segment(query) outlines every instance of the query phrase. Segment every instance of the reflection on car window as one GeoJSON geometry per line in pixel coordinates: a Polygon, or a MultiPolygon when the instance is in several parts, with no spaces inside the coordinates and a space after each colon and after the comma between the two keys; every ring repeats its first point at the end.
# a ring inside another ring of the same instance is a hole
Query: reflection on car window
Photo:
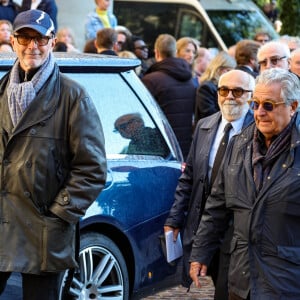
{"type": "Polygon", "coordinates": [[[132,154],[147,155],[165,157],[169,156],[169,150],[160,132],[139,100],[132,90],[122,78],[116,74],[67,74],[75,80],[80,82],[87,90],[93,101],[100,116],[104,131],[105,137],[105,145],[107,154],[132,154]],[[105,86],[101,86],[101,82],[105,82],[105,86]]]}
{"type": "Polygon", "coordinates": [[[165,144],[163,139],[157,128],[146,127],[142,118],[139,113],[131,113],[120,116],[114,123],[115,127],[115,132],[117,132],[124,138],[130,140],[129,145],[122,149],[122,153],[129,154],[156,155],[161,156],[165,156],[167,152],[166,144],[165,144]]]}

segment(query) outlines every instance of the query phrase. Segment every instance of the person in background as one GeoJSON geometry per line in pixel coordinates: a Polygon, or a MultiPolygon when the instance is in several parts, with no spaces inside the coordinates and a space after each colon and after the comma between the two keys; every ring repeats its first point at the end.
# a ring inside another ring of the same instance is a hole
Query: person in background
{"type": "Polygon", "coordinates": [[[142,80],[165,114],[176,136],[182,151],[184,159],[186,159],[192,140],[193,122],[193,116],[195,101],[195,89],[192,80],[192,76],[189,65],[185,60],[176,57],[176,40],[172,35],[166,34],[161,34],[156,39],[154,47],[156,63],[153,64],[147,71],[142,80]]]}
{"type": "Polygon", "coordinates": [[[61,27],[57,32],[57,42],[62,42],[66,44],[67,48],[67,52],[79,53],[80,51],[76,47],[75,39],[74,34],[71,28],[67,27],[61,27]]]}
{"type": "Polygon", "coordinates": [[[289,49],[287,45],[287,44],[277,41],[271,41],[260,47],[257,53],[258,63],[260,67],[260,72],[261,72],[267,69],[274,68],[278,68],[289,69],[290,50],[289,49]]]}
{"type": "Polygon", "coordinates": [[[271,37],[268,32],[264,31],[258,31],[255,35],[253,39],[255,41],[261,44],[262,45],[263,45],[268,42],[272,40],[271,37]]]}
{"type": "Polygon", "coordinates": [[[297,75],[300,80],[300,48],[295,50],[291,53],[290,62],[290,71],[297,75]]]}
{"type": "Polygon", "coordinates": [[[236,44],[235,59],[237,63],[237,65],[236,69],[244,71],[248,73],[255,78],[258,74],[259,70],[259,67],[257,58],[257,54],[259,47],[260,49],[261,44],[252,40],[245,39],[240,41],[236,44]]]}
{"type": "Polygon", "coordinates": [[[9,52],[13,52],[13,50],[12,46],[10,42],[0,42],[0,51],[1,53],[6,52],[6,53],[9,52]]]}
{"type": "Polygon", "coordinates": [[[67,52],[67,50],[68,48],[66,43],[59,41],[58,40],[55,44],[55,46],[53,48],[53,52],[67,52]]]}
{"type": "Polygon", "coordinates": [[[59,283],[64,270],[77,268],[79,243],[78,236],[78,223],[85,213],[104,187],[106,179],[106,159],[102,126],[92,100],[83,87],[60,72],[52,53],[56,41],[54,24],[49,15],[42,11],[33,9],[19,13],[14,21],[11,41],[17,58],[12,68],[0,81],[1,88],[0,95],[1,131],[0,151],[2,158],[9,163],[2,166],[0,174],[1,189],[7,191],[0,196],[0,263],[0,295],[1,295],[12,272],[20,272],[22,278],[23,300],[59,300],[59,283]]]}
{"type": "Polygon", "coordinates": [[[100,29],[97,33],[97,36],[95,41],[95,45],[97,49],[97,53],[99,54],[112,55],[117,56],[117,54],[113,49],[117,41],[117,32],[112,28],[102,28],[104,29],[100,29]]]}
{"type": "Polygon", "coordinates": [[[298,36],[294,36],[284,35],[279,38],[279,41],[287,44],[289,49],[291,53],[296,49],[300,48],[300,38],[298,36]]]}
{"type": "Polygon", "coordinates": [[[190,67],[192,71],[192,66],[199,47],[200,45],[201,44],[194,39],[189,37],[183,37],[179,39],[178,39],[176,43],[176,46],[177,52],[176,56],[183,59],[187,61],[187,62],[190,66],[190,67]]]}
{"type": "Polygon", "coordinates": [[[114,28],[118,25],[116,16],[109,10],[109,8],[111,1],[109,0],[95,0],[96,8],[94,11],[89,13],[86,18],[85,25],[85,36],[86,40],[92,39],[96,38],[96,37],[98,30],[105,28],[114,28]]]}
{"type": "Polygon", "coordinates": [[[300,218],[299,201],[300,193],[299,189],[300,181],[299,173],[300,165],[300,118],[299,113],[300,91],[300,83],[297,77],[287,70],[279,68],[271,68],[260,73],[256,80],[253,97],[248,103],[250,107],[254,112],[254,123],[249,126],[229,144],[222,164],[205,207],[204,213],[194,240],[190,261],[190,275],[197,287],[201,286],[201,276],[205,276],[208,264],[213,254],[219,246],[223,235],[229,225],[227,221],[233,217],[233,237],[231,243],[231,252],[229,272],[229,289],[230,299],[249,299],[253,300],[270,299],[300,299],[300,287],[299,283],[300,273],[298,256],[300,247],[300,218]]]}
{"type": "Polygon", "coordinates": [[[87,41],[86,42],[83,49],[83,53],[97,53],[97,49],[95,45],[96,43],[96,37],[95,39],[91,39],[87,41]]]}
{"type": "Polygon", "coordinates": [[[57,5],[55,1],[56,0],[23,0],[22,3],[20,10],[21,11],[25,11],[31,9],[37,9],[45,12],[50,16],[54,23],[55,28],[56,32],[58,27],[57,24],[57,11],[58,13],[57,5]]]}
{"type": "Polygon", "coordinates": [[[4,42],[9,43],[10,43],[10,38],[12,31],[12,24],[7,20],[0,20],[0,43],[4,42]]]}
{"type": "Polygon", "coordinates": [[[117,42],[115,46],[114,47],[114,51],[117,53],[121,51],[128,50],[129,48],[130,40],[132,35],[131,33],[126,27],[118,25],[115,29],[117,33],[117,42]]]}
{"type": "MultiPolygon", "coordinates": [[[[136,55],[133,52],[126,50],[122,51],[121,51],[117,53],[118,56],[124,58],[137,59],[136,55]]],[[[141,68],[141,66],[139,66],[135,68],[135,73],[136,71],[137,76],[140,76],[141,68]]]]}
{"type": "MultiPolygon", "coordinates": [[[[216,155],[226,124],[231,121],[232,128],[229,133],[230,138],[235,135],[240,133],[241,129],[249,125],[253,120],[253,114],[250,110],[247,102],[251,97],[254,86],[254,79],[248,74],[239,70],[232,70],[220,76],[218,87],[219,85],[218,102],[221,111],[199,121],[194,132],[193,140],[183,173],[180,178],[175,193],[175,200],[171,209],[168,217],[165,222],[164,231],[173,231],[176,240],[180,230],[182,233],[183,241],[183,264],[182,285],[189,288],[192,281],[189,275],[189,259],[195,234],[201,219],[206,200],[210,193],[210,189],[213,183],[211,175],[216,155]]],[[[215,287],[215,300],[224,300],[228,299],[227,278],[227,274],[229,262],[229,249],[228,245],[231,237],[228,232],[228,239],[221,248],[220,254],[221,258],[219,264],[219,252],[215,255],[210,265],[208,274],[212,277],[215,287]]]]}
{"type": "Polygon", "coordinates": [[[137,58],[141,60],[141,69],[140,76],[138,77],[142,78],[148,70],[149,66],[148,62],[149,52],[148,46],[147,46],[142,38],[138,36],[133,35],[131,38],[131,43],[129,48],[137,57],[137,58]]]}
{"type": "Polygon", "coordinates": [[[194,86],[197,88],[200,84],[200,78],[207,68],[209,64],[212,59],[212,55],[210,51],[207,48],[203,47],[198,47],[198,50],[195,58],[193,64],[192,68],[193,72],[193,78],[194,86]]]}
{"type": "Polygon", "coordinates": [[[270,21],[274,24],[277,19],[278,21],[279,15],[279,9],[277,7],[277,2],[276,0],[272,0],[268,3],[264,4],[263,9],[264,14],[268,17],[270,21]]]}
{"type": "Polygon", "coordinates": [[[217,86],[220,76],[225,73],[231,70],[236,68],[236,62],[234,58],[224,51],[221,51],[212,59],[207,68],[200,78],[201,84],[196,91],[195,116],[195,125],[202,118],[209,116],[216,112],[220,110],[218,103],[217,86]]]}
{"type": "Polygon", "coordinates": [[[14,20],[19,11],[20,7],[11,0],[0,0],[0,20],[7,20],[11,23],[13,23],[14,20]]]}

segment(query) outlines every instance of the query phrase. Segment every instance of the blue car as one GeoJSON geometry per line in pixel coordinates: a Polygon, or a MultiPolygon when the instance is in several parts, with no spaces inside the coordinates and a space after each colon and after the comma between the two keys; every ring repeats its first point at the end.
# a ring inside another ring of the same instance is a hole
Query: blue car
{"type": "MultiPolygon", "coordinates": [[[[135,60],[89,54],[71,54],[56,53],[55,57],[61,71],[85,87],[95,103],[104,129],[108,167],[107,181],[105,188],[93,203],[80,223],[80,242],[79,269],[66,271],[61,281],[60,300],[67,299],[138,299],[165,287],[177,284],[180,279],[180,261],[171,264],[167,263],[162,246],[163,225],[174,199],[174,194],[178,179],[181,174],[183,161],[178,143],[168,122],[155,101],[136,75],[134,70],[139,65],[139,61],[135,60]],[[65,285],[67,281],[71,281],[71,290],[66,290],[65,285]]],[[[14,54],[0,55],[0,78],[10,69],[15,59],[14,54]]]]}

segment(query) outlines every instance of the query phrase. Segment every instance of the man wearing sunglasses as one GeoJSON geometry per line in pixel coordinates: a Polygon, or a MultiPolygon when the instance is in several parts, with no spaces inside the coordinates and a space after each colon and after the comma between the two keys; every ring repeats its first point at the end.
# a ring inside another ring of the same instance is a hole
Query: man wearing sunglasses
{"type": "Polygon", "coordinates": [[[290,51],[288,47],[285,43],[277,41],[272,41],[265,44],[259,48],[258,52],[257,53],[258,63],[260,68],[260,72],[261,72],[267,69],[274,68],[280,68],[288,70],[289,68],[290,51]]]}
{"type": "Polygon", "coordinates": [[[205,210],[193,246],[191,257],[191,269],[190,274],[197,287],[201,286],[197,275],[205,275],[208,262],[217,248],[228,225],[228,221],[233,215],[234,223],[234,230],[231,245],[231,256],[229,272],[229,285],[230,299],[249,299],[253,300],[286,299],[300,299],[300,287],[299,283],[300,273],[299,263],[300,251],[300,212],[299,205],[300,193],[299,189],[300,183],[300,118],[299,114],[300,90],[300,83],[296,76],[287,70],[276,68],[263,71],[256,79],[256,84],[252,99],[248,102],[253,110],[255,122],[245,129],[240,135],[235,137],[228,147],[221,167],[210,196],[207,200],[205,210]]]}
{"type": "Polygon", "coordinates": [[[62,270],[77,268],[78,243],[76,231],[79,220],[104,187],[106,175],[106,164],[103,133],[99,118],[91,99],[80,85],[61,74],[52,54],[52,50],[56,42],[53,22],[47,13],[34,9],[19,13],[14,22],[11,40],[17,58],[11,70],[0,80],[0,126],[1,130],[0,151],[1,162],[0,179],[0,188],[2,192],[0,198],[0,294],[4,291],[6,283],[12,272],[20,272],[22,277],[23,300],[57,300],[59,296],[59,281],[62,270]]]}
{"type": "MultiPolygon", "coordinates": [[[[220,76],[218,87],[218,102],[220,111],[208,117],[201,119],[198,123],[195,130],[193,140],[186,163],[186,166],[182,175],[179,180],[175,195],[175,200],[165,224],[165,231],[173,231],[176,238],[179,231],[183,229],[184,268],[182,282],[183,286],[189,287],[192,281],[189,275],[189,258],[194,237],[201,219],[206,200],[210,192],[214,175],[214,170],[219,168],[219,148],[225,147],[222,139],[226,127],[231,124],[232,128],[229,131],[229,139],[240,132],[242,128],[248,126],[253,120],[253,114],[249,109],[247,102],[252,96],[252,92],[254,88],[254,78],[249,74],[240,70],[232,70],[220,76]]],[[[227,274],[229,261],[228,248],[229,243],[228,241],[222,245],[220,265],[218,262],[219,258],[218,252],[214,257],[210,265],[209,274],[211,275],[215,285],[215,299],[220,299],[224,300],[228,299],[227,278],[227,274]]],[[[228,232],[228,240],[230,240],[230,232],[228,232]]]]}

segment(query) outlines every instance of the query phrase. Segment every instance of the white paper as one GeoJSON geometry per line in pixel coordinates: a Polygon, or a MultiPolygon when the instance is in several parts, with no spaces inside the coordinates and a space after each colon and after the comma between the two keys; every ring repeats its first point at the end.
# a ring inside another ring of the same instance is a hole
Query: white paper
{"type": "Polygon", "coordinates": [[[182,245],[181,241],[180,232],[178,235],[176,242],[174,242],[173,237],[173,231],[167,231],[169,232],[165,232],[166,246],[167,257],[167,261],[168,263],[171,262],[180,257],[183,255],[182,245]]]}

